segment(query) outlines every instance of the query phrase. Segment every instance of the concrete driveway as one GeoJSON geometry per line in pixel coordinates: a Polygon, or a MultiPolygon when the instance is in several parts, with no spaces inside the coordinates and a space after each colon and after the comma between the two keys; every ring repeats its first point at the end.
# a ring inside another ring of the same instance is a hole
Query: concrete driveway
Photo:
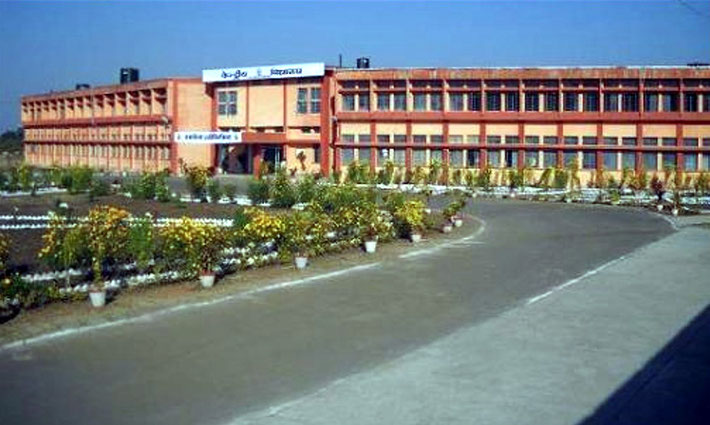
{"type": "Polygon", "coordinates": [[[643,211],[555,204],[479,201],[468,210],[486,222],[481,236],[435,251],[384,262],[374,267],[307,285],[265,293],[253,297],[160,316],[152,320],[56,339],[19,350],[0,351],[0,376],[5,390],[0,401],[0,423],[85,424],[225,424],[242,415],[298,398],[354,373],[367,371],[468,326],[486,322],[565,282],[673,232],[667,221],[643,211]]]}

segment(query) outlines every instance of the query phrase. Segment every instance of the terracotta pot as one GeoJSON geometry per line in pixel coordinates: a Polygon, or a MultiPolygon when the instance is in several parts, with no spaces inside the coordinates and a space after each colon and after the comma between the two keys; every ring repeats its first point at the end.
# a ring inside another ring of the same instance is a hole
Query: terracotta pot
{"type": "Polygon", "coordinates": [[[365,250],[368,253],[375,253],[376,251],[377,244],[377,240],[368,240],[364,242],[365,250]]]}
{"type": "Polygon", "coordinates": [[[297,256],[295,257],[294,258],[294,262],[297,269],[303,269],[307,266],[308,260],[308,258],[304,256],[297,256]]]}
{"type": "Polygon", "coordinates": [[[215,279],[215,274],[213,273],[204,273],[202,274],[201,274],[199,279],[200,279],[201,286],[204,288],[210,288],[214,285],[215,279]]]}
{"type": "Polygon", "coordinates": [[[106,289],[102,290],[92,290],[89,292],[89,296],[92,306],[96,308],[100,308],[105,306],[106,298],[106,289]]]}

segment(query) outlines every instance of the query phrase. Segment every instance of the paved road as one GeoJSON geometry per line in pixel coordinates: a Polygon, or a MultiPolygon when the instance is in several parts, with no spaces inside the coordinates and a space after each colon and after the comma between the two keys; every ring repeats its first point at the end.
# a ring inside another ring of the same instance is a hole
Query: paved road
{"type": "Polygon", "coordinates": [[[167,315],[146,323],[136,323],[56,340],[18,352],[0,352],[0,373],[5,391],[0,399],[0,423],[202,424],[225,423],[242,414],[268,407],[309,393],[347,375],[371,369],[471,324],[484,322],[565,281],[671,233],[668,223],[648,213],[629,210],[548,204],[484,201],[475,203],[469,211],[486,221],[486,230],[478,239],[482,244],[464,244],[427,255],[383,263],[377,267],[310,285],[261,294],[255,297],[167,315]]]}

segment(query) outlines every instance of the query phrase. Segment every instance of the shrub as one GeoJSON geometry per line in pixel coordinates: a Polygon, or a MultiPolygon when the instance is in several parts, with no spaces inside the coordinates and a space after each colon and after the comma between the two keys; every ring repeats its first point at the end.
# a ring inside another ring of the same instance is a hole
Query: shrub
{"type": "Polygon", "coordinates": [[[106,263],[114,263],[119,260],[125,258],[130,226],[126,220],[131,216],[127,211],[112,206],[98,206],[90,210],[86,222],[80,226],[86,229],[88,240],[88,248],[91,255],[92,269],[94,276],[94,283],[100,288],[103,284],[103,271],[106,263]]]}
{"type": "Polygon", "coordinates": [[[304,212],[298,212],[288,215],[283,218],[284,229],[280,239],[279,249],[279,253],[282,258],[287,259],[294,255],[301,256],[308,256],[311,251],[312,242],[307,236],[309,232],[312,222],[308,213],[304,212]]]}
{"type": "Polygon", "coordinates": [[[280,217],[269,214],[257,208],[249,208],[244,211],[250,221],[244,226],[244,233],[246,238],[250,241],[260,243],[267,242],[278,238],[283,232],[285,228],[284,224],[280,217]]]}
{"type": "Polygon", "coordinates": [[[437,160],[433,160],[430,165],[428,177],[427,175],[427,183],[432,184],[437,184],[438,182],[439,176],[441,169],[441,162],[437,160]]]}
{"type": "Polygon", "coordinates": [[[363,179],[361,175],[361,168],[358,163],[358,161],[351,161],[347,168],[346,181],[349,183],[356,183],[354,184],[360,183],[363,179]]]}
{"type": "Polygon", "coordinates": [[[471,188],[475,187],[476,181],[475,175],[473,170],[466,170],[464,176],[465,184],[470,188],[471,188]]]}
{"type": "Polygon", "coordinates": [[[207,193],[211,202],[217,202],[221,199],[222,195],[222,189],[218,180],[214,179],[210,179],[207,185],[207,193]]]}
{"type": "Polygon", "coordinates": [[[293,184],[290,181],[285,169],[280,168],[277,173],[274,179],[271,193],[272,201],[272,206],[279,208],[291,208],[297,201],[297,194],[293,184]]]}
{"type": "Polygon", "coordinates": [[[512,189],[523,186],[525,182],[524,170],[516,170],[514,169],[509,171],[508,176],[508,186],[512,189]]]}
{"type": "Polygon", "coordinates": [[[26,309],[40,306],[51,300],[56,292],[53,286],[44,284],[39,282],[30,282],[23,279],[18,275],[4,278],[0,282],[0,303],[5,299],[17,300],[22,308],[26,309]]]}
{"type": "Polygon", "coordinates": [[[0,277],[4,275],[8,267],[9,256],[10,250],[10,240],[8,236],[0,232],[0,277]]]}
{"type": "Polygon", "coordinates": [[[160,173],[156,181],[155,192],[156,199],[163,203],[171,201],[171,195],[169,187],[166,181],[166,176],[164,173],[160,173]]]}
{"type": "Polygon", "coordinates": [[[183,217],[177,222],[172,222],[159,231],[159,245],[161,256],[161,262],[170,269],[179,270],[187,276],[193,278],[201,272],[211,272],[218,264],[221,252],[226,245],[225,232],[213,225],[199,222],[187,217],[183,217]]]}
{"type": "Polygon", "coordinates": [[[73,194],[84,192],[90,189],[91,184],[93,180],[93,176],[94,172],[90,167],[82,166],[75,166],[70,169],[70,178],[65,180],[70,183],[68,187],[68,191],[73,194]]]}
{"type": "Polygon", "coordinates": [[[299,182],[296,189],[298,202],[304,203],[308,203],[315,197],[316,193],[317,184],[315,178],[310,175],[305,175],[299,182]]]}
{"type": "Polygon", "coordinates": [[[555,170],[551,167],[547,167],[542,173],[536,185],[544,189],[549,189],[552,183],[552,179],[554,171],[555,170]]]}
{"type": "Polygon", "coordinates": [[[466,200],[462,197],[452,201],[443,209],[442,214],[446,219],[452,219],[457,216],[460,211],[466,206],[466,200]]]}
{"type": "Polygon", "coordinates": [[[17,179],[19,186],[21,190],[26,192],[31,190],[34,185],[33,172],[33,168],[28,164],[23,162],[17,169],[17,179]]]}
{"type": "Polygon", "coordinates": [[[256,205],[268,202],[270,198],[271,186],[269,179],[253,179],[249,181],[247,189],[247,196],[251,201],[253,205],[256,205]]]}
{"type": "Polygon", "coordinates": [[[492,171],[489,167],[485,167],[480,169],[479,173],[476,176],[476,186],[485,189],[483,190],[487,190],[490,188],[492,171]]]}
{"type": "Polygon", "coordinates": [[[553,184],[554,188],[559,189],[566,189],[569,179],[568,172],[564,169],[560,168],[556,168],[554,172],[554,177],[553,184]]]}
{"type": "Polygon", "coordinates": [[[660,179],[656,174],[654,174],[651,180],[650,184],[651,188],[656,196],[659,203],[660,201],[661,203],[663,195],[665,194],[665,190],[663,182],[660,179]]]}
{"type": "Polygon", "coordinates": [[[233,184],[225,184],[222,189],[222,190],[224,194],[230,201],[234,201],[236,197],[237,190],[237,186],[233,184]]]}
{"type": "Polygon", "coordinates": [[[203,199],[205,196],[205,191],[209,176],[209,170],[203,166],[191,166],[183,165],[183,170],[190,193],[194,198],[203,199]]]}
{"type": "Polygon", "coordinates": [[[111,191],[111,187],[109,183],[102,179],[98,178],[94,178],[92,182],[90,187],[89,194],[90,200],[95,198],[109,195],[111,191]]]}
{"type": "Polygon", "coordinates": [[[155,250],[155,237],[152,216],[147,212],[144,217],[138,218],[134,220],[128,234],[127,249],[131,259],[136,262],[137,269],[141,272],[147,270],[154,256],[155,250]]]}
{"type": "Polygon", "coordinates": [[[697,193],[703,195],[710,190],[710,179],[708,179],[708,175],[705,171],[701,171],[696,178],[694,184],[694,188],[697,193]]]}
{"type": "Polygon", "coordinates": [[[400,236],[408,236],[414,233],[423,231],[425,227],[424,220],[424,205],[422,201],[416,200],[410,200],[404,202],[401,206],[396,209],[393,215],[395,220],[395,227],[400,236]]]}

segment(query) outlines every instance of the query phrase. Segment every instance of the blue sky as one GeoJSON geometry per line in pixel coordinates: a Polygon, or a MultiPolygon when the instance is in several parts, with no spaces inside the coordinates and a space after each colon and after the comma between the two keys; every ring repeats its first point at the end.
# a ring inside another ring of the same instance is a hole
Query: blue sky
{"type": "Polygon", "coordinates": [[[139,67],[142,79],[181,75],[198,75],[203,68],[318,61],[336,65],[339,52],[348,66],[357,56],[370,55],[373,66],[484,66],[684,64],[691,61],[710,62],[710,2],[689,0],[645,1],[536,1],[414,2],[394,1],[310,2],[288,1],[232,2],[100,1],[50,2],[0,0],[0,131],[18,125],[20,95],[67,89],[82,81],[94,85],[115,83],[121,66],[139,67]]]}

